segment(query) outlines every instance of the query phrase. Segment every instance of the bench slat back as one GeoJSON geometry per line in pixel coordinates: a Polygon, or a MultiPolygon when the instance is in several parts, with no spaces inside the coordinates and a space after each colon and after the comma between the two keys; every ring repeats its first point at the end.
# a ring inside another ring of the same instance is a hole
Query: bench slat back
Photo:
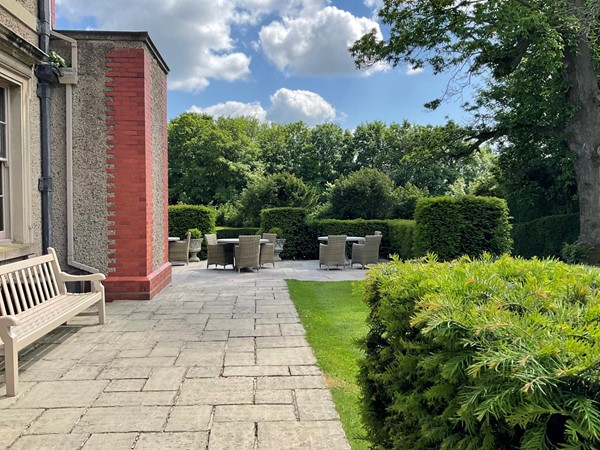
{"type": "Polygon", "coordinates": [[[55,271],[58,266],[54,260],[53,255],[45,255],[14,263],[0,266],[0,316],[18,314],[59,295],[64,292],[64,287],[59,286],[55,271]]]}

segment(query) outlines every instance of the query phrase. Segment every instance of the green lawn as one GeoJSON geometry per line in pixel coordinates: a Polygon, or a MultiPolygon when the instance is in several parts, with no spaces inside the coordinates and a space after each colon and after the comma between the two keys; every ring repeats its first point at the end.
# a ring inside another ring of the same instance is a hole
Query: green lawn
{"type": "Polygon", "coordinates": [[[291,297],[300,315],[302,323],[307,333],[307,339],[315,353],[320,367],[324,373],[345,430],[353,450],[365,450],[369,448],[363,437],[365,433],[360,420],[359,403],[359,388],[356,383],[358,368],[357,360],[362,356],[362,352],[357,348],[356,341],[364,337],[368,331],[365,321],[369,311],[350,281],[332,282],[315,282],[287,280],[291,297]]]}

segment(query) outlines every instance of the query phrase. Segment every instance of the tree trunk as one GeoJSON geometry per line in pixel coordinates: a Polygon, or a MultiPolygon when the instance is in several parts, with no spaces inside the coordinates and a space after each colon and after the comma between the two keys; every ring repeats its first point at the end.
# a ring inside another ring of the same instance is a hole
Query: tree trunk
{"type": "MultiPolygon", "coordinates": [[[[568,48],[565,52],[565,68],[566,78],[569,84],[568,101],[577,109],[567,126],[569,148],[574,152],[577,157],[575,164],[575,169],[580,209],[580,233],[579,240],[592,248],[591,262],[600,262],[600,93],[589,41],[587,35],[581,33],[578,37],[578,44],[576,48],[568,48]]],[[[581,0],[569,0],[569,5],[574,9],[583,7],[581,0]]]]}

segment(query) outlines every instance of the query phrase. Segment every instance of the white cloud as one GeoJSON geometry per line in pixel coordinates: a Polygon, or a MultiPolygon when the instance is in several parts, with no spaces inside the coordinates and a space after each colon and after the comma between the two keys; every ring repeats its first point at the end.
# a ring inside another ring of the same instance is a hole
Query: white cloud
{"type": "MultiPolygon", "coordinates": [[[[312,15],[304,14],[298,17],[284,17],[282,21],[275,21],[263,27],[259,33],[259,43],[266,57],[272,61],[278,69],[294,75],[334,75],[356,73],[355,66],[348,49],[354,42],[364,34],[375,28],[381,38],[378,24],[370,19],[354,17],[351,13],[332,7],[326,7],[312,15]]],[[[381,65],[370,70],[383,70],[381,65]]]]}
{"type": "Polygon", "coordinates": [[[285,88],[281,88],[273,94],[270,98],[272,105],[268,112],[269,119],[275,122],[282,123],[288,123],[298,121],[303,121],[310,126],[320,123],[334,120],[336,117],[336,112],[335,108],[319,95],[313,92],[304,90],[290,90],[285,88]]]}
{"type": "Polygon", "coordinates": [[[205,113],[214,116],[236,117],[243,116],[248,116],[257,118],[258,120],[265,121],[267,116],[267,112],[262,107],[259,102],[247,103],[233,101],[229,101],[224,103],[220,103],[204,108],[193,106],[187,112],[205,113]]]}
{"type": "Polygon", "coordinates": [[[236,50],[231,34],[231,26],[242,20],[250,20],[243,17],[234,0],[90,0],[57,0],[57,13],[73,21],[83,20],[91,17],[95,18],[98,29],[108,30],[147,31],[170,67],[169,83],[171,88],[189,91],[196,91],[206,88],[212,79],[219,79],[231,81],[247,78],[250,73],[250,56],[236,50]]]}
{"type": "Polygon", "coordinates": [[[344,118],[343,114],[338,117],[335,108],[319,95],[313,92],[304,90],[291,90],[282,87],[270,96],[271,105],[266,111],[259,102],[245,103],[230,101],[209,106],[204,108],[195,106],[191,107],[188,112],[204,113],[214,116],[236,117],[241,116],[251,116],[263,121],[267,120],[278,123],[288,123],[302,121],[309,126],[344,118]]]}
{"type": "Polygon", "coordinates": [[[423,72],[425,68],[421,67],[408,66],[406,69],[405,74],[411,76],[411,75],[415,75],[423,72]]]}

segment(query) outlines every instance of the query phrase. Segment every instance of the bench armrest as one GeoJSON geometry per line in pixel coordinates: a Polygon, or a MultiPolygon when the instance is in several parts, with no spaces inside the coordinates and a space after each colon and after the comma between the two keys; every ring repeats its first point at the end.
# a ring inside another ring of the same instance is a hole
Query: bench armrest
{"type": "Polygon", "coordinates": [[[93,292],[103,292],[103,287],[100,282],[106,278],[105,274],[100,273],[77,275],[75,275],[64,272],[60,272],[59,277],[63,283],[68,282],[81,282],[90,281],[92,284],[92,288],[93,292]]]}
{"type": "Polygon", "coordinates": [[[13,336],[10,330],[10,327],[15,326],[19,324],[19,320],[14,316],[9,315],[7,316],[0,316],[0,337],[5,344],[9,341],[12,340],[13,336]]]}

